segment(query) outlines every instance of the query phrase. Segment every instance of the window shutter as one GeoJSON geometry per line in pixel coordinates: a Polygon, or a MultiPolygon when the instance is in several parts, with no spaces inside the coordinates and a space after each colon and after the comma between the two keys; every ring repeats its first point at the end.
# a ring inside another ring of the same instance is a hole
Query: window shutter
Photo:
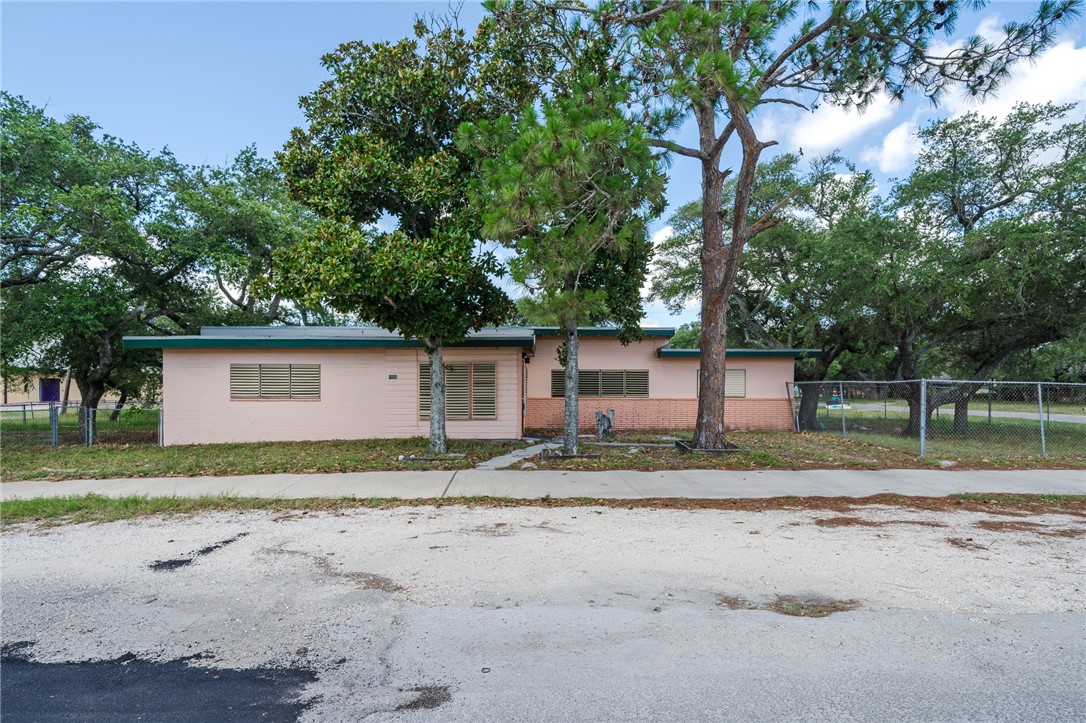
{"type": "Polygon", "coordinates": [[[746,397],[746,373],[745,369],[730,369],[725,371],[725,397],[746,397]]]}
{"type": "Polygon", "coordinates": [[[470,368],[468,364],[446,365],[446,420],[467,420],[470,416],[470,368]]]}
{"type": "Polygon", "coordinates": [[[496,419],[496,369],[495,364],[483,364],[477,363],[472,365],[472,404],[471,415],[473,419],[496,419]]]}
{"type": "Polygon", "coordinates": [[[578,397],[599,397],[601,394],[601,372],[598,370],[579,370],[578,397]]]}
{"type": "Polygon", "coordinates": [[[429,419],[431,407],[431,385],[430,364],[419,364],[419,415],[420,419],[429,419]]]}
{"type": "Polygon", "coordinates": [[[305,399],[320,399],[320,364],[297,364],[290,366],[290,398],[305,399]]]}
{"type": "Polygon", "coordinates": [[[621,397],[625,395],[624,384],[624,378],[625,374],[623,370],[601,370],[601,382],[602,396],[607,397],[621,397]]]}
{"type": "Polygon", "coordinates": [[[260,365],[260,397],[270,399],[281,399],[290,398],[290,365],[282,364],[274,364],[270,365],[260,365]]]}
{"type": "Polygon", "coordinates": [[[565,393],[565,382],[564,369],[556,369],[551,371],[551,397],[564,397],[565,393]]]}
{"type": "Polygon", "coordinates": [[[627,370],[625,373],[625,397],[649,397],[649,382],[647,370],[627,370]]]}
{"type": "Polygon", "coordinates": [[[230,397],[238,399],[254,399],[260,397],[260,364],[230,364],[230,397]]]}

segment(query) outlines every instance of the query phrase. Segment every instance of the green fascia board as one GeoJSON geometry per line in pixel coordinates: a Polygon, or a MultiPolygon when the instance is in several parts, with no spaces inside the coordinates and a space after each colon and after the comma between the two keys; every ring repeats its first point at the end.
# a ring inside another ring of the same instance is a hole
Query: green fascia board
{"type": "MultiPolygon", "coordinates": [[[[789,358],[794,359],[817,358],[821,357],[822,351],[818,349],[730,349],[726,350],[725,357],[748,358],[789,358]]],[[[672,348],[665,346],[657,350],[657,357],[662,358],[700,358],[701,354],[700,349],[672,348]]]]}
{"type": "MultiPolygon", "coordinates": [[[[422,341],[406,339],[299,338],[185,336],[152,336],[148,337],[123,337],[124,348],[135,349],[241,349],[256,348],[263,349],[370,348],[390,349],[407,348],[424,348],[422,341]]],[[[510,347],[530,349],[534,348],[534,341],[527,339],[468,339],[462,342],[445,344],[445,348],[489,348],[510,347]]]]}
{"type": "MultiPolygon", "coordinates": [[[[615,327],[579,327],[578,332],[579,336],[617,336],[620,330],[615,327]]],[[[676,330],[672,328],[656,327],[642,327],[641,331],[644,336],[651,337],[664,337],[669,338],[673,336],[676,330]]],[[[534,327],[533,331],[536,336],[560,336],[562,333],[559,327],[552,326],[550,327],[534,327]]]]}

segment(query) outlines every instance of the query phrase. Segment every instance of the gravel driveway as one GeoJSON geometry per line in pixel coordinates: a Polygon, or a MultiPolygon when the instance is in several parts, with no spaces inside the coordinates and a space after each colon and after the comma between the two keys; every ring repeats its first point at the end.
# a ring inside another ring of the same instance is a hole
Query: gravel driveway
{"type": "Polygon", "coordinates": [[[1086,718],[1083,519],[1059,514],[1030,517],[869,507],[845,517],[833,512],[749,512],[579,508],[402,508],[341,513],[240,513],[51,528],[15,528],[0,535],[3,558],[3,720],[405,720],[516,720],[520,721],[865,719],[1080,720],[1086,718]],[[809,604],[857,608],[820,618],[794,617],[773,611],[809,604]]]}

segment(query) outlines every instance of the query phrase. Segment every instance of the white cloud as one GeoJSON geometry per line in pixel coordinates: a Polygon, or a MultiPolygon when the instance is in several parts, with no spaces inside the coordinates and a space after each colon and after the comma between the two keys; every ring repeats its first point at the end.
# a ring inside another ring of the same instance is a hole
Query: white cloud
{"type": "Polygon", "coordinates": [[[918,154],[920,145],[916,135],[918,127],[916,116],[900,124],[888,132],[879,146],[868,146],[861,151],[860,158],[864,163],[877,166],[881,173],[895,173],[903,171],[909,167],[918,154]]]}
{"type": "Polygon", "coordinates": [[[793,147],[801,148],[806,152],[821,153],[841,147],[854,141],[868,130],[892,118],[897,110],[893,102],[888,96],[880,95],[862,112],[854,108],[831,105],[822,105],[812,113],[799,116],[790,132],[790,142],[793,147]]]}
{"type": "Polygon", "coordinates": [[[1076,47],[1073,40],[1065,39],[1042,53],[1031,63],[1023,62],[1014,67],[1010,76],[996,92],[981,100],[961,93],[950,93],[945,100],[945,107],[956,117],[974,110],[986,116],[1005,117],[1017,102],[1037,103],[1052,102],[1059,103],[1082,102],[1086,97],[1086,47],[1076,47]]]}
{"type": "MultiPolygon", "coordinates": [[[[672,226],[666,225],[651,235],[651,242],[654,248],[669,238],[674,234],[674,230],[672,226]]],[[[641,289],[641,297],[647,300],[651,292],[651,283],[656,269],[651,269],[646,276],[641,289]]]]}

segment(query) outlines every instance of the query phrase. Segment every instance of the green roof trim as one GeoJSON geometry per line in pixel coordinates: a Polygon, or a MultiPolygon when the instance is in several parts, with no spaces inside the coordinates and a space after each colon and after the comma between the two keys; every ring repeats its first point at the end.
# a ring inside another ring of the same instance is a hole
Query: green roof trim
{"type": "MultiPolygon", "coordinates": [[[[134,349],[296,349],[331,348],[378,348],[383,349],[414,348],[424,348],[424,344],[417,340],[397,338],[372,339],[356,338],[322,338],[318,337],[304,338],[240,337],[212,336],[144,336],[140,337],[124,337],[123,343],[125,348],[134,349]]],[[[492,338],[468,339],[462,342],[445,344],[445,348],[487,348],[510,347],[530,349],[535,345],[531,339],[492,338]]]]}
{"type": "MultiPolygon", "coordinates": [[[[578,327],[579,336],[617,336],[619,332],[618,327],[578,327]]],[[[670,338],[675,334],[676,328],[656,327],[641,327],[642,334],[647,337],[663,337],[670,338]]],[[[548,327],[534,327],[532,330],[536,336],[558,336],[562,334],[558,326],[550,326],[548,327]]]]}
{"type": "MultiPolygon", "coordinates": [[[[817,358],[821,357],[822,351],[818,349],[755,349],[727,348],[725,358],[789,358],[794,359],[817,358]]],[[[701,358],[701,349],[677,348],[666,345],[657,349],[657,357],[662,358],[701,358]]]]}

